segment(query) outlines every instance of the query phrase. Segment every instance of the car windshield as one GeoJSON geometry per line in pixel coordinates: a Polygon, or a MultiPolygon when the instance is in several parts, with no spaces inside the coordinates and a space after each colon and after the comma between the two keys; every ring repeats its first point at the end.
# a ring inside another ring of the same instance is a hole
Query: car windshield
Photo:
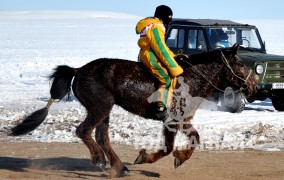
{"type": "Polygon", "coordinates": [[[207,29],[207,33],[211,47],[214,49],[229,47],[233,46],[237,42],[241,47],[245,48],[256,49],[261,49],[261,44],[257,35],[256,30],[256,29],[245,27],[230,27],[222,26],[224,27],[213,28],[209,28],[207,29]]]}

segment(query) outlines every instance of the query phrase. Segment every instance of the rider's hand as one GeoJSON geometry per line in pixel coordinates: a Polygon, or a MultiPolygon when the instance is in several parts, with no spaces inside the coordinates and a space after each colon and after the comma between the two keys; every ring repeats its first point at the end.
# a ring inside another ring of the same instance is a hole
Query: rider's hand
{"type": "Polygon", "coordinates": [[[178,54],[173,58],[176,60],[185,60],[189,59],[189,56],[185,54],[178,54]]]}

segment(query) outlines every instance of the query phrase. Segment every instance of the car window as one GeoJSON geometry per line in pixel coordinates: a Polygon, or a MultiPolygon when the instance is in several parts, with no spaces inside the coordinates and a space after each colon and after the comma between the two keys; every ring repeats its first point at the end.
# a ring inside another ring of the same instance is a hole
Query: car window
{"type": "Polygon", "coordinates": [[[171,28],[171,31],[166,43],[168,47],[173,48],[182,48],[184,47],[184,43],[185,31],[184,29],[173,28],[172,30],[171,28]]]}
{"type": "Polygon", "coordinates": [[[258,38],[256,34],[255,29],[243,29],[241,32],[241,37],[240,44],[244,46],[245,47],[261,48],[261,46],[259,42],[258,38]]]}
{"type": "Polygon", "coordinates": [[[189,30],[188,39],[188,48],[191,49],[196,49],[197,43],[196,44],[197,40],[197,30],[189,30]]]}
{"type": "Polygon", "coordinates": [[[210,44],[213,49],[230,47],[234,44],[236,43],[240,44],[240,46],[247,48],[252,48],[259,49],[261,48],[261,44],[259,39],[258,39],[256,30],[252,28],[236,27],[227,27],[225,26],[221,27],[207,28],[207,33],[209,40],[210,44]]]}
{"type": "Polygon", "coordinates": [[[225,34],[225,30],[220,27],[218,28],[210,28],[207,30],[208,34],[209,40],[211,47],[216,48],[222,48],[229,47],[229,43],[228,39],[230,38],[231,41],[234,41],[235,38],[233,38],[226,33],[225,34]]]}
{"type": "Polygon", "coordinates": [[[190,29],[188,33],[188,47],[189,49],[206,50],[207,47],[206,42],[204,36],[204,34],[202,30],[192,29],[190,29]]]}

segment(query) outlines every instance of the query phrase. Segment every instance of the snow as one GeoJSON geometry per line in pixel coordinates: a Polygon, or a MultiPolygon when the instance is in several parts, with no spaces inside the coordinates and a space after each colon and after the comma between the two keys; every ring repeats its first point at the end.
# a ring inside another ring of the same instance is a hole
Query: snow
{"type": "MultiPolygon", "coordinates": [[[[94,59],[104,57],[128,59],[136,61],[139,50],[137,44],[138,37],[135,33],[135,26],[140,17],[110,12],[80,11],[0,11],[0,125],[0,141],[29,141],[52,142],[82,142],[75,136],[75,129],[85,118],[85,110],[75,99],[53,104],[49,113],[43,124],[30,134],[18,137],[7,136],[6,132],[30,113],[45,106],[49,98],[50,83],[47,77],[57,65],[65,64],[75,67],[79,67],[94,59]]],[[[199,133],[201,138],[201,144],[197,149],[218,151],[227,150],[241,150],[245,148],[251,148],[269,151],[278,151],[284,147],[284,112],[278,112],[273,108],[271,101],[268,99],[264,101],[257,101],[253,103],[247,103],[244,111],[238,114],[234,114],[218,110],[215,104],[208,102],[203,103],[201,108],[197,111],[192,123],[199,133]]],[[[158,149],[163,145],[162,132],[163,123],[143,118],[125,111],[120,107],[114,106],[110,116],[110,129],[109,133],[112,143],[118,143],[132,145],[138,148],[158,149]]],[[[256,25],[259,29],[263,39],[266,43],[267,52],[280,55],[284,55],[283,49],[284,45],[284,35],[282,30],[284,26],[284,20],[248,20],[236,20],[240,22],[256,25]]],[[[186,138],[179,132],[174,146],[181,148],[186,146],[186,138]]]]}

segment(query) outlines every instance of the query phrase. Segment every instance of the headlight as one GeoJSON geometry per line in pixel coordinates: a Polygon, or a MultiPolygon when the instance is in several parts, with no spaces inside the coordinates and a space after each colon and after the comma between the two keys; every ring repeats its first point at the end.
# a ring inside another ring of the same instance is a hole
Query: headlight
{"type": "Polygon", "coordinates": [[[264,70],[264,69],[262,65],[258,64],[255,68],[256,73],[258,74],[262,74],[264,70]]]}

